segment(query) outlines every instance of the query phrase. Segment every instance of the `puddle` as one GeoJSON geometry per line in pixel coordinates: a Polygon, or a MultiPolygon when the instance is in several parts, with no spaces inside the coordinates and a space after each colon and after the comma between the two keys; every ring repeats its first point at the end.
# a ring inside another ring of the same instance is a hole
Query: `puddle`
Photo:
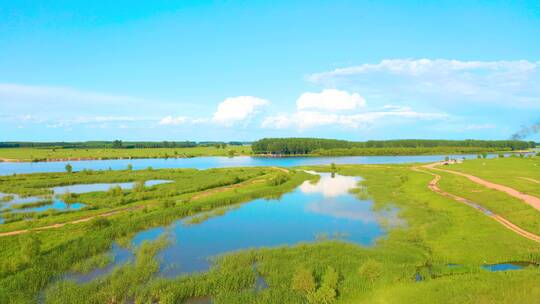
{"type": "Polygon", "coordinates": [[[501,263],[495,264],[483,265],[482,268],[486,270],[496,272],[494,271],[498,271],[519,270],[529,266],[537,266],[539,265],[533,263],[527,262],[512,262],[508,263],[501,263]]]}

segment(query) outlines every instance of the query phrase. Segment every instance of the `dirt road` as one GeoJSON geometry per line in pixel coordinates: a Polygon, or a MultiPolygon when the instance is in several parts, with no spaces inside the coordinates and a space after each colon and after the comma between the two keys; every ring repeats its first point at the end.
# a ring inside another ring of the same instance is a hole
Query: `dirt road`
{"type": "MultiPolygon", "coordinates": [[[[437,169],[433,168],[440,163],[436,163],[434,164],[427,165],[420,167],[413,167],[412,170],[429,174],[435,177],[433,180],[429,182],[428,187],[432,191],[444,196],[452,199],[472,207],[488,216],[501,224],[512,231],[526,238],[540,243],[540,236],[527,231],[514,224],[505,218],[499,215],[494,213],[487,209],[469,200],[450,193],[446,192],[442,190],[438,187],[438,183],[441,179],[441,176],[435,173],[422,169],[423,168],[433,169],[447,172],[448,170],[437,169]]],[[[455,171],[449,172],[451,173],[455,171]]]]}
{"type": "Polygon", "coordinates": [[[490,182],[470,174],[460,172],[436,167],[442,164],[440,163],[434,163],[427,165],[423,166],[423,167],[435,170],[437,170],[457,175],[465,177],[472,181],[485,187],[503,192],[509,195],[519,199],[523,201],[536,209],[540,212],[540,198],[527,194],[521,192],[517,190],[507,186],[490,182]]]}

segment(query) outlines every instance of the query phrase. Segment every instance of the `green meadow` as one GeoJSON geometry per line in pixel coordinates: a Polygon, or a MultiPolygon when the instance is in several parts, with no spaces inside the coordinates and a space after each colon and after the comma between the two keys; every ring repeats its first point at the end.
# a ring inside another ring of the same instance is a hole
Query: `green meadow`
{"type": "MultiPolygon", "coordinates": [[[[216,303],[533,303],[540,298],[538,279],[540,275],[540,244],[514,233],[479,211],[429,190],[427,185],[433,178],[430,174],[411,170],[410,165],[333,165],[301,168],[363,177],[353,194],[371,199],[375,210],[397,210],[399,223],[380,222],[387,233],[372,246],[362,246],[351,242],[326,239],[289,246],[247,249],[218,256],[208,271],[168,278],[159,276],[159,251],[170,245],[166,236],[132,249],[135,253],[134,261],[115,268],[112,272],[88,282],[82,283],[57,278],[70,271],[85,273],[112,263],[108,252],[114,242],[127,247],[136,232],[153,227],[163,226],[179,218],[192,215],[205,214],[191,221],[194,226],[208,218],[222,215],[220,208],[245,203],[256,198],[275,197],[292,190],[306,180],[316,183],[317,177],[298,169],[248,168],[193,170],[89,171],[73,173],[51,173],[1,177],[0,192],[11,189],[15,194],[46,195],[48,187],[83,183],[141,181],[152,179],[165,179],[173,182],[156,186],[82,194],[77,198],[88,206],[77,211],[51,213],[44,216],[36,213],[0,226],[2,232],[43,227],[56,223],[65,223],[107,212],[125,210],[106,217],[96,217],[84,222],[68,224],[55,229],[35,230],[17,235],[0,237],[0,303],[36,303],[40,297],[45,303],[181,303],[194,299],[209,299],[216,303]],[[520,270],[489,272],[482,265],[507,262],[529,262],[528,266],[520,270]]],[[[445,191],[468,198],[506,217],[521,227],[540,234],[538,212],[518,200],[478,186],[464,178],[442,173],[440,187],[445,191]]],[[[451,169],[465,168],[471,173],[488,179],[496,170],[485,172],[483,168],[514,165],[520,169],[507,175],[535,177],[537,159],[516,159],[468,161],[451,169]]],[[[513,186],[515,181],[504,184],[513,186]]]]}
{"type": "Polygon", "coordinates": [[[118,159],[141,158],[177,158],[188,157],[211,156],[226,156],[249,155],[251,152],[251,146],[230,145],[217,147],[215,146],[205,146],[174,148],[132,148],[128,149],[124,148],[87,148],[89,149],[78,148],[0,148],[0,159],[31,162],[44,161],[73,160],[84,159],[118,159]]]}
{"type": "Polygon", "coordinates": [[[469,173],[489,181],[509,186],[525,193],[540,197],[540,157],[513,157],[499,158],[487,161],[482,159],[469,160],[461,164],[453,165],[451,169],[456,171],[460,171],[465,173],[469,173]]]}

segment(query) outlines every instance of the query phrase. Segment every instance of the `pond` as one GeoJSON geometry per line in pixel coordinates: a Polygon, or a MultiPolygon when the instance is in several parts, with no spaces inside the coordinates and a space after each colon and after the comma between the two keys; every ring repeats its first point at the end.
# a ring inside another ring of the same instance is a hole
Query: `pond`
{"type": "MultiPolygon", "coordinates": [[[[106,191],[112,187],[117,186],[121,187],[123,189],[132,189],[136,182],[128,182],[126,183],[108,183],[82,184],[54,187],[50,189],[54,192],[49,197],[39,196],[22,197],[18,195],[14,194],[0,193],[0,199],[7,196],[12,196],[12,199],[0,205],[0,211],[22,204],[29,204],[48,201],[46,204],[24,208],[19,208],[8,210],[12,213],[33,212],[41,212],[52,209],[66,211],[77,210],[82,208],[86,205],[79,202],[68,204],[61,199],[60,195],[68,193],[80,194],[101,191],[106,191]]],[[[149,187],[165,183],[172,182],[168,180],[149,180],[145,182],[145,186],[149,187]]],[[[0,224],[4,222],[0,216],[0,224]]]]}
{"type": "Polygon", "coordinates": [[[494,272],[499,271],[518,270],[531,266],[539,266],[535,264],[528,262],[510,262],[508,263],[503,263],[493,264],[483,265],[482,268],[486,270],[494,272]]]}
{"type": "MultiPolygon", "coordinates": [[[[191,168],[202,169],[245,166],[274,166],[287,167],[309,165],[328,164],[332,163],[341,164],[388,164],[444,161],[445,155],[410,155],[408,156],[353,156],[331,157],[254,157],[247,156],[235,157],[211,157],[140,159],[97,160],[81,161],[43,162],[0,162],[0,175],[46,172],[61,172],[65,171],[65,167],[68,163],[72,165],[74,171],[80,171],[85,169],[96,170],[104,170],[111,169],[115,170],[126,169],[130,163],[134,169],[145,169],[149,167],[158,169],[167,168],[191,168]]],[[[467,154],[465,155],[449,155],[450,158],[476,158],[477,154],[467,154]]],[[[489,153],[488,157],[492,158],[498,155],[489,153]]]]}
{"type": "Polygon", "coordinates": [[[356,187],[361,178],[322,173],[319,181],[315,183],[307,181],[291,192],[283,195],[277,199],[257,199],[250,202],[212,212],[178,220],[167,227],[159,227],[146,230],[135,235],[132,241],[132,247],[136,249],[144,240],[154,240],[166,233],[172,241],[171,245],[158,254],[161,261],[161,276],[172,277],[182,274],[207,270],[211,264],[211,258],[227,252],[250,248],[272,247],[282,245],[292,245],[302,242],[310,242],[327,239],[339,239],[367,246],[373,245],[377,239],[384,236],[387,228],[393,225],[403,225],[402,221],[398,218],[396,209],[388,209],[374,212],[372,200],[361,200],[348,191],[356,187]]]}

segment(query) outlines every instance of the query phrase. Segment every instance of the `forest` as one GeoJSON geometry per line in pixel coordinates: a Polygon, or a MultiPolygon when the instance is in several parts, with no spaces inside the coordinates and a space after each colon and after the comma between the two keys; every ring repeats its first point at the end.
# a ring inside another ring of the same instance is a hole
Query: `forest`
{"type": "Polygon", "coordinates": [[[427,140],[415,139],[393,140],[383,140],[359,142],[331,139],[309,138],[265,138],[252,143],[252,149],[254,154],[265,154],[300,155],[310,154],[331,155],[352,155],[346,151],[354,152],[358,155],[366,155],[379,154],[376,149],[401,150],[406,154],[413,153],[418,149],[429,153],[431,150],[435,153],[439,152],[444,153],[461,153],[466,152],[473,153],[482,152],[511,151],[522,150],[535,147],[536,143],[516,140],[427,140]],[[336,153],[325,153],[324,151],[334,151],[335,149],[336,153]],[[361,154],[365,152],[368,154],[361,154]]]}

